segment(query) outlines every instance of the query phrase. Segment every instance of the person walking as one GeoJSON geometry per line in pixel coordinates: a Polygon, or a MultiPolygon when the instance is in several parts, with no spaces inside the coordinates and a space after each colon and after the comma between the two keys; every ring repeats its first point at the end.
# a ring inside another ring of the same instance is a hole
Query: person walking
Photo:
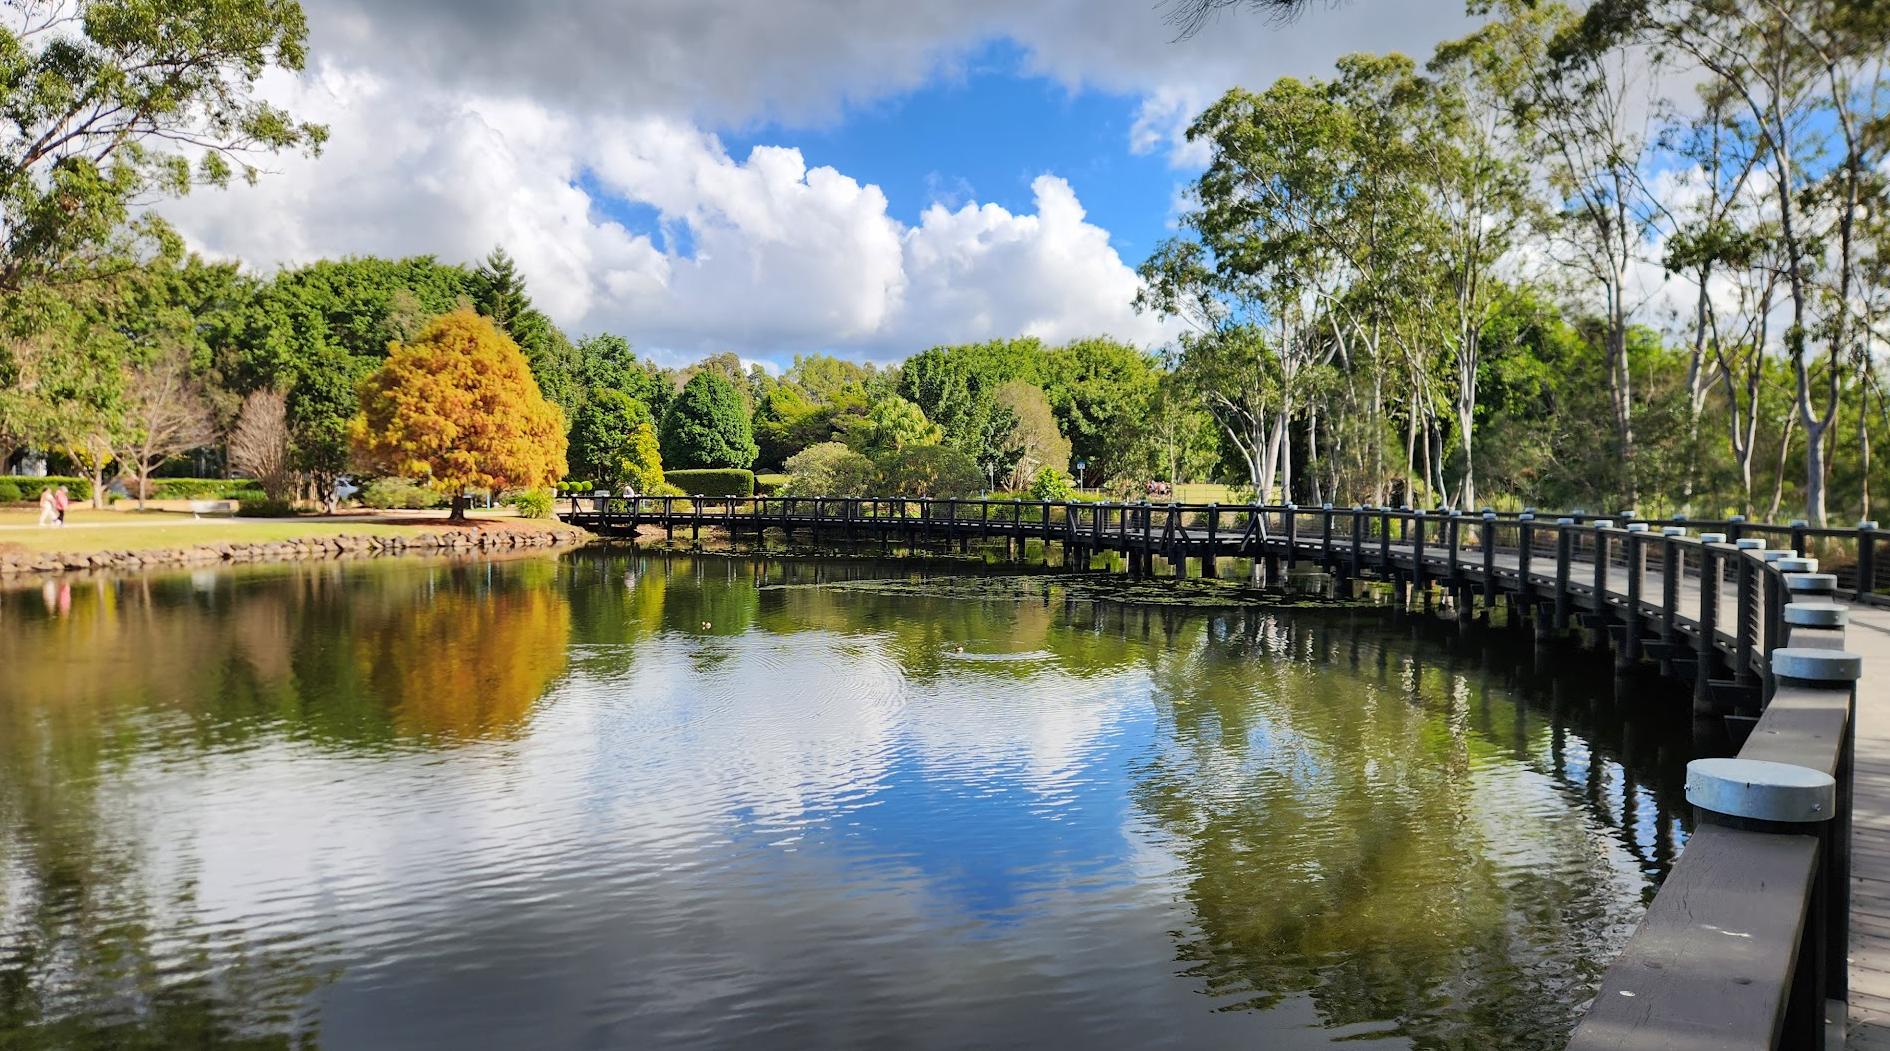
{"type": "Polygon", "coordinates": [[[66,523],[67,512],[70,501],[68,490],[63,486],[59,486],[54,492],[54,506],[56,513],[58,526],[63,527],[66,523]]]}
{"type": "Polygon", "coordinates": [[[38,501],[40,512],[38,522],[39,527],[50,527],[58,524],[58,516],[55,506],[55,494],[51,487],[41,488],[38,501]]]}

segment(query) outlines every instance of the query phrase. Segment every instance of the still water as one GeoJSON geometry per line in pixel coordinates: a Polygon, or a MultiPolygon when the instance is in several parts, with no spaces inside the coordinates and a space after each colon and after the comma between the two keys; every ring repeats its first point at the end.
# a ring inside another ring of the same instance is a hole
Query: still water
{"type": "Polygon", "coordinates": [[[1474,641],[1378,611],[1149,610],[1039,596],[939,597],[844,587],[847,580],[910,576],[909,564],[768,561],[591,551],[493,562],[376,561],[90,580],[0,595],[0,1048],[321,1047],[1319,1047],[1366,1037],[1377,1047],[1558,1047],[1685,836],[1677,803],[1685,742],[1613,710],[1607,683],[1536,669],[1528,645],[1474,641]]]}

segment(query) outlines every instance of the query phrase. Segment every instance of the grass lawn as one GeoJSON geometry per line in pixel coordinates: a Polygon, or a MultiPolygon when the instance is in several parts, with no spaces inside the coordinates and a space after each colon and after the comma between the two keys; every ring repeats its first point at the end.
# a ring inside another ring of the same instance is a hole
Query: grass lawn
{"type": "MultiPolygon", "coordinates": [[[[0,511],[0,550],[83,552],[165,549],[224,542],[253,543],[338,535],[365,536],[409,535],[438,527],[438,512],[416,517],[414,524],[369,515],[309,516],[292,519],[217,517],[195,518],[184,512],[95,510],[75,507],[69,511],[66,528],[38,528],[36,511],[0,511]]],[[[474,512],[473,520],[516,519],[510,512],[474,512]]]]}

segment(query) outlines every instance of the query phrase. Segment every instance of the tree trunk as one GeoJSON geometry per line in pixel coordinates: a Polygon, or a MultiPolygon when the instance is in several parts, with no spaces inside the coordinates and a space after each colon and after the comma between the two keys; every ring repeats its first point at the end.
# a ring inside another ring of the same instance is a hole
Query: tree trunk
{"type": "Polygon", "coordinates": [[[455,522],[466,522],[467,516],[468,499],[463,490],[454,494],[451,501],[451,508],[448,521],[455,522]]]}

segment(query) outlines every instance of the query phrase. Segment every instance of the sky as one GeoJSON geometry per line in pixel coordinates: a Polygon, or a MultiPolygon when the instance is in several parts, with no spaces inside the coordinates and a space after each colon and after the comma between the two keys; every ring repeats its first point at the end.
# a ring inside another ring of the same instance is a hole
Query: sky
{"type": "Polygon", "coordinates": [[[1103,334],[1153,347],[1172,339],[1172,328],[1133,309],[1137,267],[1165,235],[1203,156],[1183,135],[1189,119],[1231,85],[1260,89],[1281,76],[1321,76],[1345,52],[1401,50],[1419,57],[1470,27],[1461,0],[1356,0],[1312,7],[1294,22],[1231,10],[1192,38],[1177,41],[1158,0],[949,0],[910,5],[858,0],[405,0],[305,0],[312,56],[304,74],[269,73],[262,94],[332,132],[321,157],[269,157],[260,184],[198,193],[163,208],[196,250],[264,272],[325,257],[426,254],[469,263],[501,244],[518,260],[536,303],[574,336],[614,331],[665,364],[725,351],[779,366],[809,351],[890,362],[933,345],[1026,334],[1055,342],[1103,334]]]}

